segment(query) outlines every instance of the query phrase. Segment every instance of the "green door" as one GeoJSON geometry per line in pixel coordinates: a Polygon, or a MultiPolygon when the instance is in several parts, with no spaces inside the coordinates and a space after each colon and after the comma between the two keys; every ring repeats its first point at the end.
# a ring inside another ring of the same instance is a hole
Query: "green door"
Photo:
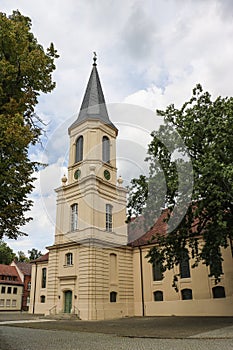
{"type": "Polygon", "coordinates": [[[64,307],[64,312],[67,313],[71,313],[72,305],[72,291],[66,291],[64,294],[65,298],[64,307]]]}

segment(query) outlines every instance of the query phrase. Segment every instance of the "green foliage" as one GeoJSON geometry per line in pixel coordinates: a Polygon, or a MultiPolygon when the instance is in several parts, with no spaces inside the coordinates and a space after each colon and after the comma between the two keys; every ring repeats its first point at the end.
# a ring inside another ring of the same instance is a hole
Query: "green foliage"
{"type": "Polygon", "coordinates": [[[36,250],[38,249],[33,248],[30,250],[28,250],[29,258],[30,261],[33,260],[37,259],[42,256],[42,255],[41,251],[36,250]]]}
{"type": "Polygon", "coordinates": [[[156,197],[160,197],[159,202],[160,209],[166,207],[166,219],[168,226],[168,231],[166,235],[157,234],[154,239],[158,244],[150,250],[148,257],[151,262],[159,255],[165,269],[171,269],[181,261],[184,250],[188,248],[194,261],[193,267],[197,266],[200,261],[210,267],[210,274],[218,280],[222,272],[221,267],[222,259],[221,248],[225,249],[233,238],[233,97],[219,97],[212,102],[210,93],[202,91],[202,87],[197,85],[190,100],[183,105],[181,109],[176,109],[172,104],[164,111],[157,111],[158,114],[164,118],[164,123],[159,130],[152,133],[153,141],[149,144],[147,161],[150,165],[150,174],[147,178],[134,179],[130,191],[128,209],[129,215],[142,213],[146,219],[148,230],[153,224],[156,216],[155,211],[158,201],[156,197]],[[152,192],[146,190],[149,186],[154,183],[152,192]],[[190,184],[192,184],[192,193],[190,197],[190,184]],[[183,157],[175,157],[179,153],[183,157]],[[166,184],[166,191],[164,192],[164,184],[166,184]],[[138,209],[143,205],[143,211],[138,209]]]}
{"type": "Polygon", "coordinates": [[[0,13],[0,240],[4,235],[10,238],[16,238],[20,235],[26,234],[20,231],[20,227],[26,224],[31,218],[29,217],[25,218],[25,213],[30,210],[33,202],[26,197],[33,191],[33,172],[37,169],[38,163],[31,162],[28,156],[28,149],[30,144],[34,144],[38,141],[42,131],[42,123],[35,113],[35,107],[38,102],[38,97],[42,91],[44,93],[50,92],[54,89],[55,84],[52,80],[52,73],[55,69],[54,60],[58,56],[52,43],[46,53],[40,44],[39,44],[31,31],[31,22],[30,18],[21,15],[19,11],[14,11],[12,15],[8,17],[4,13],[0,13]]]}
{"type": "Polygon", "coordinates": [[[29,262],[29,259],[28,258],[23,251],[18,251],[15,260],[19,262],[29,262]]]}
{"type": "Polygon", "coordinates": [[[10,265],[13,260],[14,260],[15,256],[14,252],[13,251],[6,243],[1,240],[0,241],[0,264],[10,265]]]}

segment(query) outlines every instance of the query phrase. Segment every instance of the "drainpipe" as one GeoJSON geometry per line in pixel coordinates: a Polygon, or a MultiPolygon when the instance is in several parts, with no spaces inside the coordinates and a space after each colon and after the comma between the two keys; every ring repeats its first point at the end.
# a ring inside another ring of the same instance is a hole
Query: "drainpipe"
{"type": "Polygon", "coordinates": [[[33,305],[33,309],[32,313],[34,314],[35,310],[35,304],[36,292],[36,288],[37,274],[37,263],[35,263],[35,269],[36,267],[35,273],[35,277],[34,290],[33,305]]]}
{"type": "Polygon", "coordinates": [[[139,248],[140,258],[140,267],[141,283],[141,292],[142,308],[142,315],[144,318],[145,314],[145,310],[144,295],[144,287],[143,274],[142,257],[142,251],[140,246],[137,248],[139,248]]]}

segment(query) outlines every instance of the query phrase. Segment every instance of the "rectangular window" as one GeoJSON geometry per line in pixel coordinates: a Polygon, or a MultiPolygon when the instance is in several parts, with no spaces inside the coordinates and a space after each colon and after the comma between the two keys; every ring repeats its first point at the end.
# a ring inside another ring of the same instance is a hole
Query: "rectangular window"
{"type": "Polygon", "coordinates": [[[5,294],[6,290],[6,287],[4,286],[2,286],[1,291],[2,294],[5,294]]]}
{"type": "Polygon", "coordinates": [[[153,277],[153,281],[161,281],[163,279],[162,268],[161,263],[159,262],[154,262],[152,265],[153,277]]]}
{"type": "Polygon", "coordinates": [[[190,278],[190,271],[189,256],[187,252],[185,250],[182,255],[182,258],[180,262],[180,277],[183,278],[190,278]]]}
{"type": "Polygon", "coordinates": [[[106,204],[106,231],[107,231],[111,232],[112,230],[112,205],[108,204],[106,204]]]}
{"type": "Polygon", "coordinates": [[[71,253],[67,253],[66,256],[66,265],[73,265],[73,254],[71,253]]]}
{"type": "Polygon", "coordinates": [[[5,303],[5,300],[4,299],[0,299],[0,307],[4,307],[5,303]]]}
{"type": "Polygon", "coordinates": [[[71,206],[71,231],[77,230],[78,226],[78,204],[76,203],[71,206]]]}
{"type": "Polygon", "coordinates": [[[47,272],[46,274],[47,270],[48,269],[44,268],[42,270],[42,288],[46,288],[46,276],[47,272]]]}
{"type": "Polygon", "coordinates": [[[16,300],[14,298],[12,301],[12,307],[16,307],[16,300]]]}
{"type": "Polygon", "coordinates": [[[17,287],[14,287],[13,290],[13,294],[17,294],[17,287]]]}
{"type": "Polygon", "coordinates": [[[10,299],[7,299],[6,302],[6,307],[10,307],[10,299]]]}
{"type": "Polygon", "coordinates": [[[10,294],[11,294],[12,288],[10,287],[7,288],[7,293],[10,294]]]}

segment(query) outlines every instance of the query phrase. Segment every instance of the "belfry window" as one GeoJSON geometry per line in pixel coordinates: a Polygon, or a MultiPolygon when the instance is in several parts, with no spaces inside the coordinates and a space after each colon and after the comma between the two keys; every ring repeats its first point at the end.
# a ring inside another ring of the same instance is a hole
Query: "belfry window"
{"type": "Polygon", "coordinates": [[[83,136],[82,136],[78,137],[78,138],[76,142],[76,149],[75,158],[75,162],[79,162],[83,160],[83,136]]]}
{"type": "Polygon", "coordinates": [[[108,137],[106,136],[104,136],[102,140],[102,158],[103,162],[108,163],[110,163],[110,141],[108,137]]]}
{"type": "Polygon", "coordinates": [[[76,203],[71,206],[71,231],[73,231],[77,229],[78,227],[78,204],[76,203]]]}
{"type": "Polygon", "coordinates": [[[106,204],[106,231],[107,231],[111,232],[112,230],[112,205],[108,204],[106,204]]]}

